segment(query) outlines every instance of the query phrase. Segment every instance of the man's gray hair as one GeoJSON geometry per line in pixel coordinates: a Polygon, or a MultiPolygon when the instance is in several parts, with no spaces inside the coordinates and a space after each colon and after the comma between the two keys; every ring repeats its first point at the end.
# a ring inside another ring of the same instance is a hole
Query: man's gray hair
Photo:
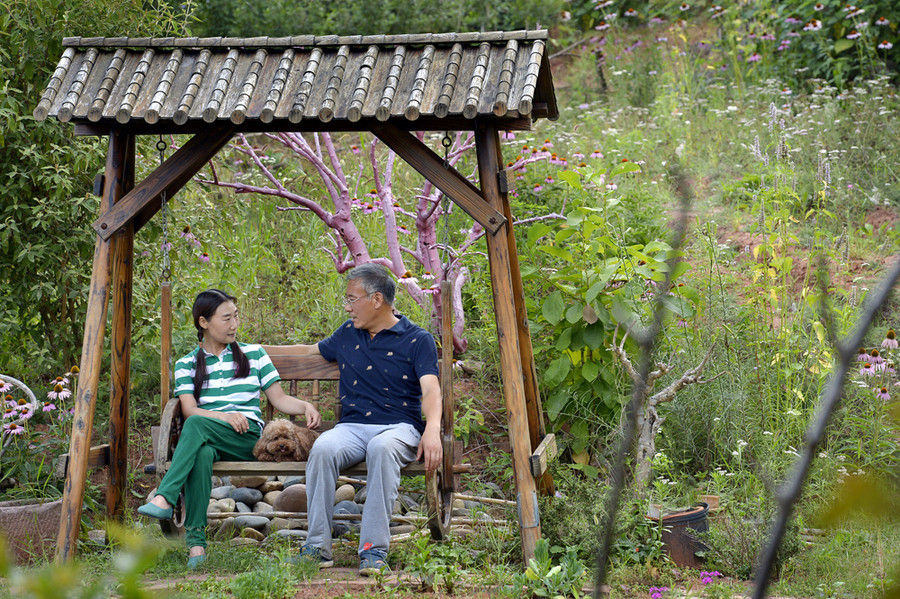
{"type": "Polygon", "coordinates": [[[373,263],[365,263],[351,269],[346,276],[347,283],[354,280],[359,280],[368,295],[378,292],[382,294],[384,301],[389,305],[393,305],[396,286],[393,278],[389,270],[385,267],[381,265],[373,263]]]}

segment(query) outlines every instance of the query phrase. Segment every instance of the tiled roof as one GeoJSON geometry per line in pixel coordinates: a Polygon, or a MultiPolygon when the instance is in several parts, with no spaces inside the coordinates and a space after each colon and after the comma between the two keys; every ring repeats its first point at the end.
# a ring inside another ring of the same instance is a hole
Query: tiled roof
{"type": "Polygon", "coordinates": [[[405,127],[426,116],[431,124],[440,119],[473,120],[477,117],[494,119],[498,124],[515,119],[557,118],[558,114],[546,50],[546,30],[505,32],[426,34],[391,36],[302,36],[270,38],[65,38],[65,50],[33,115],[39,121],[51,116],[63,121],[126,126],[167,125],[171,128],[226,120],[248,130],[256,126],[298,128],[307,123],[338,125],[405,121],[405,127]]]}

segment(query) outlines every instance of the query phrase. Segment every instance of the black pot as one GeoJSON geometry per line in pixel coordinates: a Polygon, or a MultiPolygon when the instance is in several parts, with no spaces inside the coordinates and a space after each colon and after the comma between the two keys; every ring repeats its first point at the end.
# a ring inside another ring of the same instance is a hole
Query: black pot
{"type": "Polygon", "coordinates": [[[707,551],[708,547],[699,540],[697,533],[702,533],[708,531],[708,505],[700,501],[696,506],[672,513],[668,513],[656,518],[650,518],[656,522],[662,522],[662,540],[666,551],[670,559],[675,563],[683,567],[700,568],[703,564],[703,558],[696,554],[707,551]]]}

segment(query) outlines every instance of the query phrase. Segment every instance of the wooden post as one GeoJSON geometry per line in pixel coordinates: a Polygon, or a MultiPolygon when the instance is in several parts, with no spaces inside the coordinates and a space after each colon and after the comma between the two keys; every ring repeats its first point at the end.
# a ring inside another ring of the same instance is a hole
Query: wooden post
{"type": "MultiPolygon", "coordinates": [[[[82,349],[69,452],[70,459],[63,495],[56,557],[58,561],[67,561],[74,556],[80,531],[84,489],[86,480],[94,411],[98,389],[108,304],[110,279],[110,243],[98,237],[96,241],[82,349]]],[[[100,207],[101,213],[111,208],[115,201],[123,195],[123,177],[125,172],[127,137],[124,133],[113,131],[110,136],[105,173],[104,189],[100,207]]]]}
{"type": "MultiPolygon", "coordinates": [[[[110,399],[110,457],[106,495],[106,512],[109,519],[121,519],[124,511],[124,496],[127,473],[127,456],[129,423],[130,355],[133,267],[133,251],[134,239],[133,226],[130,222],[111,238],[112,274],[111,386],[110,399]]],[[[126,138],[125,163],[120,197],[134,186],[134,135],[124,134],[126,138]]]]}
{"type": "MultiPolygon", "coordinates": [[[[513,457],[513,469],[516,483],[523,556],[526,563],[534,556],[535,546],[541,534],[535,482],[530,470],[530,457],[532,452],[525,401],[525,393],[512,281],[509,246],[506,228],[502,228],[495,234],[486,234],[487,242],[503,383],[502,388],[508,414],[508,428],[513,457]]],[[[475,130],[476,150],[483,198],[495,209],[502,210],[502,202],[498,180],[499,166],[496,148],[498,131],[491,125],[477,122],[475,130]]],[[[503,227],[510,227],[508,220],[503,227]]]]}
{"type": "MultiPolygon", "coordinates": [[[[507,189],[500,189],[500,196],[502,204],[502,210],[507,222],[506,236],[509,248],[510,264],[510,273],[512,282],[520,353],[524,379],[525,396],[531,446],[531,452],[535,452],[546,436],[546,430],[535,365],[533,349],[528,322],[527,312],[524,301],[524,292],[515,237],[513,229],[513,217],[509,203],[507,189]]],[[[553,495],[556,489],[550,471],[545,471],[538,480],[538,490],[545,495],[553,495]]],[[[493,140],[496,150],[498,169],[504,164],[499,136],[495,133],[493,140]]]]}

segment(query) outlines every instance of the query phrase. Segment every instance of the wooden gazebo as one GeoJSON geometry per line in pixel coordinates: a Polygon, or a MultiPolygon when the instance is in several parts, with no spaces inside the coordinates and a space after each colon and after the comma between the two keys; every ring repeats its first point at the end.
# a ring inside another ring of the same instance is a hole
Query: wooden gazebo
{"type": "Polygon", "coordinates": [[[546,30],[505,32],[359,36],[299,36],[276,38],[65,38],[62,56],[33,115],[39,122],[49,116],[75,124],[75,135],[109,136],[99,218],[92,224],[97,234],[56,557],[66,560],[75,554],[88,466],[100,457],[110,466],[105,506],[110,517],[121,517],[124,504],[130,374],[133,236],[161,208],[163,194],[170,199],[237,133],[276,131],[370,131],[486,228],[505,402],[507,406],[523,553],[530,558],[541,532],[536,493],[553,489],[542,450],[552,441],[545,434],[498,130],[529,130],[534,119],[559,116],[546,51],[546,30]],[[474,130],[481,188],[475,186],[410,133],[414,130],[474,130]],[[90,445],[110,296],[113,304],[111,324],[111,437],[107,454],[90,445]],[[135,135],[193,134],[192,138],[138,184],[134,181],[135,135]]]}

